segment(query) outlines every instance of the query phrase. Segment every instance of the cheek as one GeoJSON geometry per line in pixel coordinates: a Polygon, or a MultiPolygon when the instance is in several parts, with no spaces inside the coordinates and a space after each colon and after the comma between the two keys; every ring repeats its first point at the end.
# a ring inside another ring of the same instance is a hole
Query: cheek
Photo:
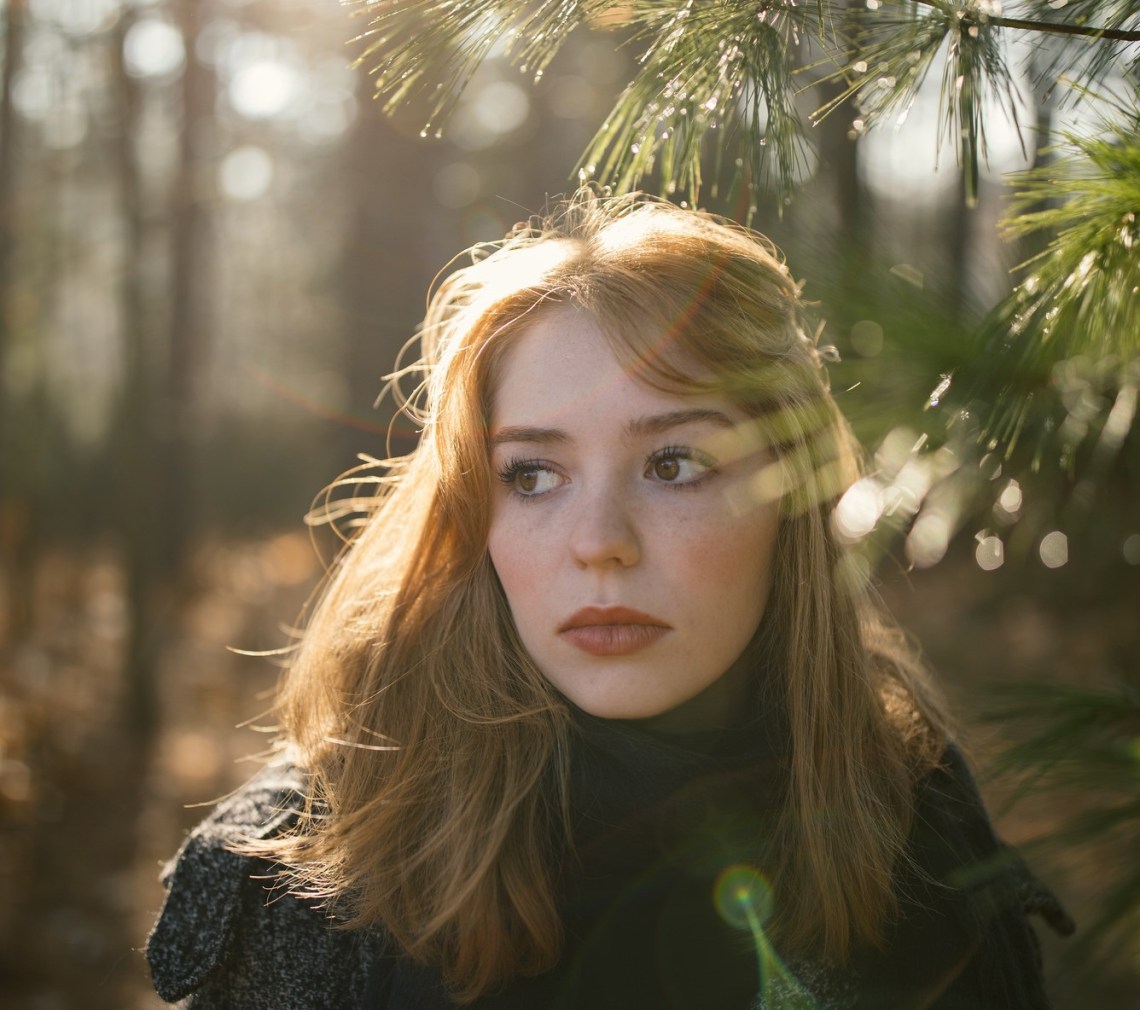
{"type": "Polygon", "coordinates": [[[539,581],[542,562],[542,536],[536,536],[532,523],[526,521],[525,517],[505,514],[501,506],[492,513],[487,545],[489,557],[513,612],[517,614],[526,598],[529,587],[539,581]]]}
{"type": "Polygon", "coordinates": [[[695,601],[703,598],[716,617],[726,622],[758,621],[763,612],[770,589],[778,519],[774,508],[765,509],[762,515],[729,521],[718,529],[710,529],[689,539],[684,552],[684,581],[698,591],[701,586],[710,588],[708,593],[694,592],[695,601]]]}

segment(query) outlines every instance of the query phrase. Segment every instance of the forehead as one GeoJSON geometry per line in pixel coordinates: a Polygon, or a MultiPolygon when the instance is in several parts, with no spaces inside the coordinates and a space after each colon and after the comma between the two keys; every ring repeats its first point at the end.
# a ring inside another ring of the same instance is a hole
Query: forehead
{"type": "MultiPolygon", "coordinates": [[[[588,417],[599,412],[635,414],[704,405],[722,406],[723,400],[689,390],[664,390],[653,384],[653,333],[648,334],[649,354],[627,355],[632,360],[622,360],[592,314],[578,306],[562,305],[548,308],[520,328],[503,351],[491,390],[492,426],[521,423],[550,425],[569,418],[588,417]]],[[[701,381],[696,365],[691,368],[694,387],[701,381]]]]}

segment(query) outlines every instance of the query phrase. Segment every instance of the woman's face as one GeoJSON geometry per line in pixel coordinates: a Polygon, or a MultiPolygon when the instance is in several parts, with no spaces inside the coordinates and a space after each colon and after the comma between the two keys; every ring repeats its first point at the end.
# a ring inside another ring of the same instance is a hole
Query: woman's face
{"type": "MultiPolygon", "coordinates": [[[[701,695],[693,710],[717,712],[704,703],[741,678],[722,678],[747,647],[760,621],[769,594],[778,506],[755,495],[770,457],[748,440],[745,416],[725,400],[707,396],[682,396],[655,390],[628,375],[590,315],[569,305],[543,312],[517,336],[501,362],[491,421],[491,463],[495,488],[488,548],[524,646],[547,679],[578,707],[598,717],[642,719],[665,715],[701,695]]],[[[729,718],[737,697],[724,695],[716,719],[729,718]]]]}

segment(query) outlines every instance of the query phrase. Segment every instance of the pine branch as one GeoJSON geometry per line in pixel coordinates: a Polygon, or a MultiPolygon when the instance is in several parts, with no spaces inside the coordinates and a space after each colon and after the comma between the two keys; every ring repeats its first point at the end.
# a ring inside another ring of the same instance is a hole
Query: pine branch
{"type": "MultiPolygon", "coordinates": [[[[1063,22],[1045,22],[986,15],[985,22],[994,26],[1066,36],[1085,37],[1124,42],[1140,42],[1140,30],[1126,30],[1075,25],[1063,22]]],[[[915,0],[920,3],[925,3],[929,0],[915,0]]]]}
{"type": "MultiPolygon", "coordinates": [[[[1125,42],[1140,42],[1140,30],[1127,30],[1109,27],[1094,27],[1069,23],[1004,17],[1000,15],[988,13],[984,3],[973,3],[962,9],[962,22],[967,25],[988,25],[1060,35],[1087,37],[1125,42]]],[[[942,10],[945,6],[936,0],[913,0],[917,4],[942,10]]]]}
{"type": "Polygon", "coordinates": [[[890,0],[884,5],[856,13],[850,41],[852,58],[824,79],[842,81],[847,86],[811,117],[816,123],[852,98],[861,111],[861,130],[869,128],[898,112],[897,123],[902,124],[943,47],[947,53],[941,86],[943,106],[939,115],[938,146],[948,137],[957,141],[957,157],[965,172],[967,200],[972,203],[976,195],[980,160],[987,156],[987,139],[981,104],[986,95],[993,96],[1018,131],[1018,91],[1007,62],[999,34],[989,22],[971,20],[965,13],[971,9],[949,0],[922,0],[927,10],[918,14],[908,0],[890,0]]]}

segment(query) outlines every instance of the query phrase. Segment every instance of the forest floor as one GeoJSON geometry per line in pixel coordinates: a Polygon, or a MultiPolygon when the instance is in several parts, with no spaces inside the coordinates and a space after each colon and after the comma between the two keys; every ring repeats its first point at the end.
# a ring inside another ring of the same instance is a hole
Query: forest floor
{"type": "MultiPolygon", "coordinates": [[[[163,899],[158,870],[210,804],[249,776],[269,738],[259,731],[279,669],[271,658],[238,654],[279,649],[319,575],[319,563],[306,535],[288,534],[255,541],[202,547],[193,564],[193,589],[185,593],[163,637],[158,673],[158,722],[144,740],[128,728],[121,670],[126,624],[124,575],[111,549],[48,556],[40,565],[29,596],[34,623],[17,644],[0,629],[0,888],[0,1005],[13,1010],[155,1010],[162,1005],[151,990],[141,947],[163,899]]],[[[969,751],[981,767],[1008,741],[1005,728],[980,722],[994,684],[1040,676],[1061,680],[1092,680],[1140,655],[1140,577],[1130,579],[1126,590],[1076,606],[1018,592],[1016,579],[988,579],[966,559],[948,560],[930,571],[887,579],[883,593],[902,624],[922,642],[961,716],[969,751]]],[[[1140,946],[1092,971],[1082,971],[1066,957],[1064,943],[1043,938],[1056,1010],[1136,1010],[1140,1005],[1140,946]]],[[[1115,877],[1103,857],[1031,855],[1031,861],[1079,918],[1096,906],[1115,877]]],[[[1079,798],[1035,797],[1010,807],[1007,787],[983,778],[983,786],[1003,836],[1022,843],[1056,826],[1079,798]]],[[[1119,854],[1135,869],[1137,848],[1119,854]]],[[[0,607],[13,588],[0,586],[0,607]]]]}

